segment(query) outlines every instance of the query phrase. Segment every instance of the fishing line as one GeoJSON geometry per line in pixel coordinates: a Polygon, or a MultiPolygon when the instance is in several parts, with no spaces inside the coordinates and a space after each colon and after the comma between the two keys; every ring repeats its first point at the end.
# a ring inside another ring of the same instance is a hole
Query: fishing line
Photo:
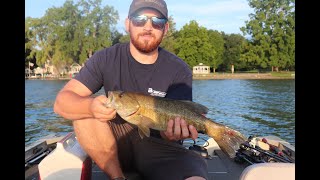
{"type": "MultiPolygon", "coordinates": [[[[205,145],[201,146],[204,147],[205,147],[209,146],[209,144],[208,140],[207,140],[203,138],[199,137],[196,139],[200,139],[204,141],[205,141],[205,145]]],[[[194,144],[192,145],[197,145],[196,142],[197,144],[196,140],[193,140],[194,144]]],[[[198,140],[198,142],[199,142],[199,141],[198,140]]]]}

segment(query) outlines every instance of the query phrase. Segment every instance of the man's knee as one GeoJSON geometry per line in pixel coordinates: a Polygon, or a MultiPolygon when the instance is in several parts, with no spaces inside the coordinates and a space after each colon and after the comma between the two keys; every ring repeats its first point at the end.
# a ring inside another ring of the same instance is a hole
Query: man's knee
{"type": "Polygon", "coordinates": [[[86,119],[84,120],[78,120],[73,122],[74,130],[78,141],[80,145],[86,152],[97,164],[101,169],[106,169],[106,163],[109,162],[117,161],[117,147],[115,139],[109,126],[107,123],[103,123],[95,119],[86,119]]]}
{"type": "Polygon", "coordinates": [[[111,144],[115,143],[114,137],[112,132],[108,124],[106,123],[101,122],[95,119],[85,119],[83,120],[79,120],[73,121],[73,125],[75,133],[80,144],[82,146],[87,150],[93,148],[99,151],[99,150],[103,150],[107,144],[111,144]]]}
{"type": "Polygon", "coordinates": [[[190,177],[185,179],[186,180],[207,180],[205,178],[198,176],[194,176],[190,177]]]}

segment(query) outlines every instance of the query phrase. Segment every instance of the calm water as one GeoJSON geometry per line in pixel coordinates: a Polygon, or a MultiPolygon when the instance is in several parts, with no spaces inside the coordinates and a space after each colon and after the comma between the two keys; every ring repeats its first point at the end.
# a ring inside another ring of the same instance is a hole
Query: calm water
{"type": "MultiPolygon", "coordinates": [[[[231,127],[241,132],[246,136],[253,135],[275,135],[295,145],[295,80],[194,80],[193,85],[194,90],[193,97],[194,101],[202,104],[210,108],[207,117],[231,127]]],[[[68,81],[58,80],[47,81],[41,80],[25,80],[25,144],[26,146],[44,136],[52,134],[60,135],[64,135],[73,130],[70,121],[65,120],[57,115],[53,111],[53,103],[57,93],[68,81]]],[[[103,93],[102,89],[99,93],[103,93]]]]}

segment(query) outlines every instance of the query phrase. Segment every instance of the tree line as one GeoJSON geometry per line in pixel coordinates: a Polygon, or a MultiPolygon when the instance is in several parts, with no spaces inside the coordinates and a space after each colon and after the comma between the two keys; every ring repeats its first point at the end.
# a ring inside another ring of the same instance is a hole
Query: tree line
{"type": "MultiPolygon", "coordinates": [[[[240,28],[243,35],[237,34],[228,34],[211,29],[208,29],[198,24],[195,20],[191,20],[179,30],[176,30],[174,17],[170,16],[169,19],[170,28],[160,46],[175,54],[184,60],[188,64],[190,68],[201,63],[211,66],[213,72],[220,71],[229,71],[232,64],[237,71],[262,70],[295,70],[295,0],[248,0],[249,6],[254,9],[254,13],[249,15],[250,20],[245,21],[245,26],[240,28]]],[[[46,63],[51,63],[60,71],[75,62],[81,64],[83,63],[97,51],[103,48],[109,47],[117,43],[129,42],[129,35],[120,33],[115,27],[119,19],[118,12],[111,6],[106,5],[102,7],[101,0],[80,0],[76,2],[72,0],[68,0],[60,7],[53,7],[48,9],[43,17],[39,18],[26,17],[25,22],[25,61],[26,67],[30,61],[38,66],[42,66],[46,63]]]]}

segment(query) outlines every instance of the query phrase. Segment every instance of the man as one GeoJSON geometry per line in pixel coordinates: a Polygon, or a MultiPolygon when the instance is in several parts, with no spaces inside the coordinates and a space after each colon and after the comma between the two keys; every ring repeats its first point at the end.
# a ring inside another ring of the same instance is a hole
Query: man
{"type": "Polygon", "coordinates": [[[104,94],[94,97],[90,96],[104,87],[105,92],[112,90],[133,91],[166,98],[192,100],[192,74],[186,63],[178,57],[159,47],[163,37],[169,29],[167,5],[163,0],[133,0],[129,10],[128,17],[125,22],[126,29],[130,36],[130,43],[120,44],[98,51],[88,60],[75,78],[70,80],[58,94],[54,106],[54,111],[66,119],[73,120],[73,124],[76,135],[81,146],[103,171],[112,179],[125,179],[123,171],[137,171],[145,179],[158,179],[175,180],[179,179],[200,180],[207,179],[207,166],[203,158],[195,153],[184,148],[176,141],[187,138],[197,138],[198,134],[196,129],[178,117],[168,122],[167,131],[163,132],[153,130],[150,138],[140,138],[136,127],[128,123],[119,117],[114,109],[106,108],[103,104],[108,100],[104,94]]]}

